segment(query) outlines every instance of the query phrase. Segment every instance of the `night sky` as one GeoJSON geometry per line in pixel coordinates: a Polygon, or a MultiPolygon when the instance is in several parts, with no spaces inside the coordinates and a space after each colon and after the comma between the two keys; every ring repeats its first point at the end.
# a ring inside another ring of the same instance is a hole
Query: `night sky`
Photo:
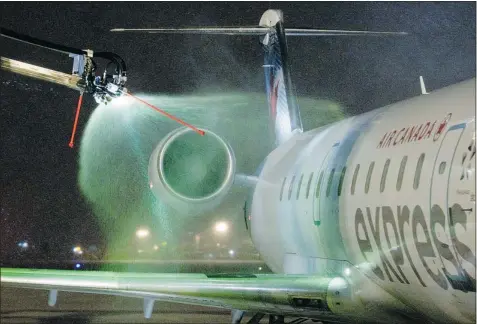
{"type": "MultiPolygon", "coordinates": [[[[475,76],[475,20],[476,10],[474,2],[443,3],[421,2],[392,3],[388,2],[331,3],[237,2],[100,3],[48,2],[9,3],[0,3],[1,26],[22,33],[73,47],[115,52],[125,59],[128,66],[128,90],[139,93],[172,108],[179,102],[188,106],[199,92],[203,97],[194,115],[189,115],[186,108],[177,111],[184,119],[202,124],[213,123],[214,129],[234,129],[223,135],[231,139],[242,172],[252,172],[267,153],[258,144],[256,136],[261,136],[266,125],[267,108],[257,112],[251,108],[250,100],[265,103],[263,92],[262,53],[256,37],[131,34],[108,32],[112,28],[141,28],[191,26],[248,26],[257,24],[263,12],[271,7],[283,10],[285,17],[285,27],[301,27],[410,32],[407,37],[365,38],[288,38],[292,78],[302,105],[305,127],[315,127],[338,116],[330,117],[322,110],[313,108],[316,102],[333,102],[345,115],[353,115],[420,94],[418,75],[424,75],[428,92],[475,76]],[[229,109],[234,100],[244,104],[239,118],[229,109]]],[[[112,192],[86,192],[79,185],[80,161],[90,160],[94,152],[94,161],[85,172],[102,176],[106,162],[102,157],[101,136],[108,133],[107,148],[114,140],[123,141],[122,135],[113,136],[104,119],[109,118],[107,113],[96,113],[95,120],[88,120],[97,105],[92,98],[85,98],[75,149],[69,149],[68,144],[78,93],[69,89],[9,73],[2,72],[0,76],[1,87],[0,136],[0,231],[2,259],[7,258],[20,239],[59,247],[52,254],[79,242],[83,245],[104,243],[109,226],[101,223],[99,215],[104,208],[104,196],[112,192]],[[92,137],[79,140],[87,130],[92,137]]],[[[66,72],[71,71],[71,60],[65,55],[2,38],[0,51],[2,56],[66,72]]],[[[170,230],[178,238],[186,231],[203,231],[216,216],[197,218],[170,230]]],[[[144,116],[135,117],[131,125],[140,135],[128,135],[127,140],[150,138],[150,133],[142,131],[144,116]]],[[[154,136],[163,135],[178,126],[156,115],[163,127],[154,136]]],[[[234,199],[220,213],[233,210],[239,215],[244,200],[234,199]]],[[[107,152],[109,160],[124,160],[120,148],[107,152]]],[[[238,225],[233,229],[246,238],[244,226],[238,225]]],[[[121,184],[128,187],[126,172],[121,184]]],[[[140,159],[148,159],[150,154],[146,151],[140,159]]],[[[135,145],[149,148],[150,142],[135,145]]],[[[230,221],[235,222],[235,212],[231,212],[230,221]]],[[[121,199],[121,193],[114,192],[116,199],[121,199]]],[[[140,221],[147,222],[147,216],[142,215],[140,221]]],[[[105,182],[107,188],[114,186],[105,182]]],[[[134,209],[136,205],[124,207],[134,209]]]]}

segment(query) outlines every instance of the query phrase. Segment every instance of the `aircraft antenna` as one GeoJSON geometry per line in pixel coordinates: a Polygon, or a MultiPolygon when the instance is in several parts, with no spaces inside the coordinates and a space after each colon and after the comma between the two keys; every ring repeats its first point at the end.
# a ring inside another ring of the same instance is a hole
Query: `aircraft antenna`
{"type": "Polygon", "coordinates": [[[421,94],[426,95],[424,94],[429,94],[426,90],[425,84],[424,81],[423,76],[420,76],[419,78],[420,80],[421,94]]]}

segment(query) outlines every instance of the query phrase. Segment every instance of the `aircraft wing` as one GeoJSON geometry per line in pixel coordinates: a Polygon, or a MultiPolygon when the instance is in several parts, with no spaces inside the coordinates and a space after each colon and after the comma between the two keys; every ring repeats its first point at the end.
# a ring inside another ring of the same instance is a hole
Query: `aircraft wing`
{"type": "Polygon", "coordinates": [[[343,277],[322,277],[299,275],[226,275],[180,274],[125,273],[94,271],[50,270],[1,268],[1,287],[41,289],[50,291],[48,305],[55,306],[58,293],[62,291],[125,296],[144,299],[144,314],[147,319],[151,316],[154,302],[156,300],[171,302],[224,308],[233,310],[232,314],[241,314],[245,311],[260,314],[274,314],[309,317],[353,322],[346,314],[353,315],[349,310],[357,307],[351,299],[350,284],[343,277]]]}

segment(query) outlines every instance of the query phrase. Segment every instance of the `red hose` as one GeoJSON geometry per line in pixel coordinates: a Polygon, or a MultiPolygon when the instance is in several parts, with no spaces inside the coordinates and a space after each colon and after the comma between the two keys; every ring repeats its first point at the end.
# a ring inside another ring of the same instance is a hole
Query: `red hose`
{"type": "Polygon", "coordinates": [[[123,93],[143,103],[153,109],[159,112],[169,118],[185,126],[190,128],[199,134],[203,136],[206,133],[202,130],[200,130],[192,125],[187,123],[184,121],[176,117],[149,103],[129,93],[125,92],[123,93]]]}
{"type": "Polygon", "coordinates": [[[74,121],[72,133],[71,138],[69,143],[69,147],[72,148],[73,148],[74,144],[74,140],[77,127],[77,125],[81,108],[83,96],[83,93],[81,93],[79,98],[77,106],[75,119],[74,121]]]}

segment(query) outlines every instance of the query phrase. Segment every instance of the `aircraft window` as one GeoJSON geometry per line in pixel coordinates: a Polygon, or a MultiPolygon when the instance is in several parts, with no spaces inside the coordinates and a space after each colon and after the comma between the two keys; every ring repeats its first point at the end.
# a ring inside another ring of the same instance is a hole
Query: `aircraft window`
{"type": "Polygon", "coordinates": [[[311,184],[313,177],[314,173],[313,171],[310,175],[307,186],[306,193],[306,198],[307,200],[309,196],[310,186],[311,188],[311,184]]]}
{"type": "Polygon", "coordinates": [[[368,193],[369,191],[369,190],[371,179],[372,174],[374,167],[375,162],[373,160],[370,165],[369,167],[367,176],[365,186],[365,193],[368,193]]]}
{"type": "Polygon", "coordinates": [[[339,181],[338,192],[338,196],[342,195],[341,194],[343,184],[346,171],[346,166],[344,166],[341,172],[340,180],[339,181]]]}
{"type": "Polygon", "coordinates": [[[443,174],[446,168],[446,162],[444,161],[442,161],[439,166],[439,174],[443,174]]]}
{"type": "Polygon", "coordinates": [[[288,200],[292,199],[291,198],[293,188],[293,184],[295,180],[295,178],[297,177],[293,176],[290,183],[289,187],[288,196],[288,200]]]}
{"type": "Polygon", "coordinates": [[[298,201],[300,193],[303,180],[304,174],[302,174],[299,181],[298,186],[296,198],[298,201]]]}
{"type": "Polygon", "coordinates": [[[382,175],[381,179],[380,188],[380,192],[383,192],[385,188],[387,174],[388,172],[390,161],[390,159],[387,159],[384,166],[382,175]]]}
{"type": "Polygon", "coordinates": [[[357,178],[360,166],[358,163],[355,168],[355,170],[353,176],[351,188],[351,194],[354,195],[356,182],[357,180],[357,178]]]}
{"type": "Polygon", "coordinates": [[[317,185],[316,189],[316,193],[315,195],[317,199],[320,195],[320,192],[321,184],[323,177],[323,171],[321,171],[317,185]]]}
{"type": "Polygon", "coordinates": [[[334,178],[335,169],[334,167],[331,171],[330,175],[328,179],[326,194],[327,198],[329,196],[332,184],[333,176],[334,178]]]}
{"type": "Polygon", "coordinates": [[[418,189],[419,185],[421,172],[425,156],[425,155],[423,152],[420,156],[416,166],[416,171],[415,171],[413,187],[414,189],[418,189]]]}
{"type": "Polygon", "coordinates": [[[287,178],[285,177],[283,180],[280,193],[280,201],[282,201],[284,188],[286,181],[287,178]]]}
{"type": "Polygon", "coordinates": [[[402,160],[401,161],[399,170],[398,175],[398,177],[396,185],[396,190],[399,191],[400,191],[402,184],[403,179],[406,165],[407,161],[407,156],[404,156],[402,160]]]}

